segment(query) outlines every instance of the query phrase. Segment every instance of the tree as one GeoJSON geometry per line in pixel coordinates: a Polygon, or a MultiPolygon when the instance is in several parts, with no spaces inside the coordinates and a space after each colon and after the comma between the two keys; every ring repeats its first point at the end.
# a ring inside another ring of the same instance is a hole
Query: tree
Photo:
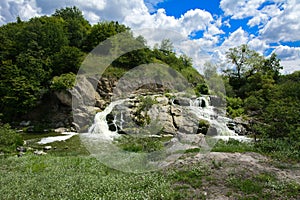
{"type": "Polygon", "coordinates": [[[56,10],[54,14],[52,15],[55,17],[62,18],[65,22],[65,27],[67,30],[68,35],[69,45],[72,46],[82,49],[84,40],[85,40],[90,30],[90,25],[88,21],[84,18],[82,13],[78,8],[74,6],[75,7],[69,7],[62,9],[56,10]]]}
{"type": "Polygon", "coordinates": [[[174,51],[174,47],[173,44],[170,39],[163,39],[161,42],[160,47],[159,45],[159,49],[165,53],[166,54],[172,53],[174,51]]]}
{"type": "Polygon", "coordinates": [[[77,73],[83,60],[83,52],[82,52],[77,48],[75,47],[65,46],[61,48],[59,52],[57,52],[51,57],[52,61],[52,66],[53,72],[52,70],[52,75],[55,76],[70,72],[77,73]]]}
{"type": "Polygon", "coordinates": [[[85,42],[85,50],[89,52],[90,51],[94,49],[95,47],[108,38],[115,35],[119,33],[122,33],[130,30],[129,28],[124,25],[120,24],[117,22],[112,21],[110,22],[103,22],[93,25],[90,32],[87,37],[86,41],[85,42]]]}
{"type": "Polygon", "coordinates": [[[276,54],[272,54],[269,58],[266,58],[255,51],[250,49],[247,45],[243,45],[234,48],[230,48],[226,55],[228,62],[232,63],[236,67],[228,69],[224,71],[229,78],[229,84],[231,85],[237,96],[243,99],[250,95],[251,95],[252,91],[257,91],[272,85],[277,81],[278,81],[280,72],[278,71],[283,68],[280,64],[280,60],[277,58],[276,54]]]}

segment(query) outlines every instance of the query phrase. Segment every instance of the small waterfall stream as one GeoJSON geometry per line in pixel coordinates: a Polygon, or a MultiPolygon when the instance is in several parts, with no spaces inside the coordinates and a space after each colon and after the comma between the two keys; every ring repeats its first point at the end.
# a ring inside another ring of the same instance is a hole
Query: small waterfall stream
{"type": "MultiPolygon", "coordinates": [[[[119,101],[114,101],[109,104],[105,109],[104,111],[100,112],[98,112],[95,116],[93,125],[89,128],[88,132],[97,134],[102,139],[106,141],[111,141],[115,138],[119,136],[117,132],[118,132],[116,122],[117,124],[117,120],[115,115],[114,118],[113,122],[116,128],[116,131],[113,131],[109,130],[109,126],[106,119],[107,115],[110,114],[115,106],[118,105],[122,104],[125,100],[117,100],[119,101]]],[[[122,124],[124,120],[122,119],[123,117],[121,114],[121,123],[119,124],[122,124]]]]}
{"type": "MultiPolygon", "coordinates": [[[[225,140],[231,138],[242,141],[246,141],[250,138],[244,136],[240,136],[232,130],[229,129],[226,124],[232,119],[222,116],[226,114],[220,114],[215,107],[210,104],[209,96],[202,96],[190,101],[190,112],[194,114],[199,118],[208,121],[210,125],[210,128],[207,135],[213,136],[213,137],[225,140]]],[[[110,131],[109,125],[107,121],[107,115],[111,113],[115,106],[120,105],[129,99],[123,99],[121,100],[113,101],[106,107],[104,111],[98,112],[95,116],[93,125],[89,128],[88,133],[93,135],[98,138],[104,141],[111,141],[119,136],[118,129],[122,130],[125,122],[124,115],[123,111],[120,111],[118,115],[113,116],[112,124],[116,127],[114,131],[110,131]]]]}
{"type": "Polygon", "coordinates": [[[207,134],[215,136],[217,135],[220,136],[237,136],[237,134],[233,131],[228,128],[226,124],[230,121],[230,119],[221,115],[222,114],[218,114],[214,107],[210,104],[209,96],[202,96],[204,97],[200,97],[196,98],[193,102],[192,99],[190,103],[191,112],[195,114],[196,116],[209,122],[211,128],[209,133],[207,134]]]}

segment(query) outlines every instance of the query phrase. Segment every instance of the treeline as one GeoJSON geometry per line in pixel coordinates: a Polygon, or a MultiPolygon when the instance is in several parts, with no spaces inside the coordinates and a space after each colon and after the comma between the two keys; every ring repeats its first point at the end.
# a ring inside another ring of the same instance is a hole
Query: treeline
{"type": "MultiPolygon", "coordinates": [[[[265,57],[252,50],[246,44],[241,46],[229,49],[226,55],[229,63],[233,64],[235,68],[224,71],[223,78],[226,86],[227,104],[227,113],[232,117],[242,116],[251,122],[254,133],[261,138],[269,139],[273,141],[263,145],[264,150],[269,152],[281,150],[285,148],[289,148],[289,155],[285,157],[293,157],[300,158],[299,148],[300,150],[300,70],[290,74],[284,75],[279,72],[282,68],[280,61],[275,54],[265,57]]],[[[265,142],[265,139],[260,142],[265,142]]]]}
{"type": "Polygon", "coordinates": [[[111,65],[112,69],[108,75],[121,76],[125,71],[141,64],[145,64],[154,62],[165,63],[182,73],[186,77],[189,82],[195,86],[204,83],[202,76],[192,67],[191,59],[185,56],[176,56],[172,49],[172,45],[169,40],[162,41],[159,47],[152,50],[147,45],[145,40],[141,35],[135,38],[129,28],[117,22],[99,22],[98,24],[92,25],[84,18],[82,12],[76,7],[68,8],[56,10],[54,14],[50,16],[35,17],[27,21],[23,21],[18,17],[16,22],[7,24],[0,27],[0,100],[0,114],[3,122],[8,122],[12,120],[17,120],[19,116],[29,112],[41,102],[42,98],[53,90],[71,87],[80,66],[86,55],[100,43],[110,37],[119,33],[127,32],[130,40],[135,40],[143,44],[144,48],[127,53],[114,61],[111,65]]]}

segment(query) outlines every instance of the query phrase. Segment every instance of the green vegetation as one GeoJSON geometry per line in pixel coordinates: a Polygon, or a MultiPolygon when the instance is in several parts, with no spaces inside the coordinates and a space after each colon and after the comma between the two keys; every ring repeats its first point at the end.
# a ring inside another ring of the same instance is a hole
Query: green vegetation
{"type": "Polygon", "coordinates": [[[136,110],[137,122],[138,125],[143,126],[150,124],[150,118],[147,114],[146,111],[147,111],[155,104],[157,104],[157,102],[156,100],[151,98],[150,96],[145,96],[147,97],[140,96],[139,98],[139,102],[140,102],[136,110]]]}
{"type": "Polygon", "coordinates": [[[232,152],[230,153],[237,152],[241,152],[239,153],[246,152],[253,152],[257,151],[255,148],[253,143],[244,142],[240,142],[236,140],[232,139],[230,139],[227,141],[219,140],[215,146],[213,147],[212,151],[217,152],[232,152]]]}
{"type": "Polygon", "coordinates": [[[127,136],[122,136],[122,137],[116,140],[116,145],[118,146],[125,151],[134,152],[144,152],[149,153],[161,150],[163,149],[163,144],[161,140],[161,138],[141,137],[127,136]]]}
{"type": "Polygon", "coordinates": [[[235,196],[230,193],[226,196],[231,196],[237,199],[259,199],[282,198],[281,194],[285,194],[285,198],[292,199],[296,199],[298,195],[300,189],[300,185],[299,185],[294,182],[285,183],[284,181],[279,180],[273,175],[265,173],[261,173],[252,177],[244,177],[240,174],[239,176],[235,175],[227,179],[227,185],[235,190],[235,196]]]}
{"type": "Polygon", "coordinates": [[[286,75],[281,75],[280,72],[281,67],[279,58],[274,54],[267,58],[250,49],[247,45],[242,45],[228,50],[227,54],[228,62],[232,63],[235,68],[224,71],[223,77],[227,94],[227,114],[231,117],[243,116],[250,120],[252,130],[260,140],[255,146],[256,150],[281,159],[288,159],[299,160],[299,154],[296,149],[299,149],[300,135],[299,127],[300,99],[300,84],[299,79],[300,75],[299,71],[286,75]]]}
{"type": "Polygon", "coordinates": [[[6,153],[10,152],[15,151],[16,147],[23,144],[23,141],[21,136],[13,130],[12,130],[8,124],[7,124],[0,126],[0,152],[5,153],[6,153]]]}
{"type": "MultiPolygon", "coordinates": [[[[98,45],[102,42],[114,35],[121,34],[126,37],[116,38],[110,42],[111,44],[102,48],[98,48],[99,53],[106,55],[111,51],[120,52],[125,51],[119,47],[121,43],[132,47],[136,47],[136,50],[126,53],[113,61],[111,65],[106,69],[103,76],[111,78],[119,78],[129,70],[142,64],[157,63],[167,65],[176,70],[187,80],[194,86],[198,84],[204,84],[204,78],[193,68],[191,59],[184,55],[178,57],[173,51],[172,43],[167,39],[162,41],[160,45],[151,50],[142,36],[134,37],[129,27],[115,22],[100,22],[91,26],[77,7],[57,9],[54,14],[50,16],[35,17],[27,21],[21,21],[19,18],[17,22],[7,24],[0,27],[0,38],[1,42],[0,47],[0,111],[3,122],[10,122],[28,114],[42,102],[44,96],[50,96],[54,90],[64,90],[73,86],[74,79],[86,55],[98,45]]],[[[200,89],[206,87],[202,85],[200,89]]]]}
{"type": "MultiPolygon", "coordinates": [[[[165,39],[151,50],[142,36],[134,37],[129,27],[115,22],[101,22],[91,26],[77,7],[56,10],[53,15],[32,18],[28,21],[21,21],[19,17],[17,22],[7,24],[0,27],[0,177],[0,198],[7,199],[184,199],[206,199],[204,187],[226,187],[228,197],[236,199],[299,199],[300,187],[296,182],[284,182],[267,173],[246,173],[240,172],[227,177],[218,177],[218,171],[230,166],[213,159],[206,163],[196,163],[181,167],[170,167],[164,171],[141,174],[127,174],[107,168],[90,156],[86,148],[81,144],[79,136],[75,136],[65,142],[55,142],[50,145],[56,148],[48,151],[46,156],[36,157],[31,150],[19,158],[15,157],[17,146],[24,145],[23,140],[28,141],[25,146],[40,150],[44,147],[36,143],[42,137],[58,135],[56,133],[38,134],[46,128],[43,124],[36,124],[31,133],[18,133],[7,124],[20,120],[40,104],[46,104],[47,98],[55,91],[63,91],[73,87],[77,73],[85,56],[99,44],[110,37],[121,33],[126,35],[126,39],[111,41],[111,46],[117,46],[110,51],[122,52],[114,42],[136,46],[136,50],[126,53],[113,61],[103,74],[104,77],[119,79],[128,71],[140,65],[154,63],[146,67],[154,67],[160,64],[167,65],[178,72],[188,81],[196,95],[205,94],[217,94],[227,100],[227,115],[233,118],[242,116],[250,121],[250,127],[258,141],[254,143],[242,143],[234,140],[220,141],[213,147],[214,152],[256,152],[261,153],[281,162],[296,163],[300,161],[300,127],[299,123],[300,103],[300,71],[285,75],[279,74],[282,67],[275,53],[266,58],[245,45],[229,49],[226,55],[233,68],[224,71],[222,75],[218,75],[216,66],[207,63],[204,76],[208,83],[204,83],[204,78],[193,68],[191,59],[185,55],[178,56],[174,52],[171,40],[165,39]]],[[[159,138],[146,138],[123,136],[115,143],[126,152],[154,152],[163,149],[163,141],[159,138]]],[[[141,97],[136,112],[138,125],[145,126],[150,125],[150,118],[145,112],[158,102],[150,97],[141,97]]],[[[199,132],[205,134],[209,126],[208,122],[199,120],[199,132]]],[[[199,147],[184,151],[184,156],[193,155],[202,151],[199,147]]],[[[166,71],[156,76],[160,80],[166,79],[166,71]]],[[[103,48],[100,54],[107,55],[109,48],[103,48]]],[[[169,70],[175,80],[181,78],[169,70]]],[[[173,94],[166,93],[165,96],[171,99],[173,94]]]]}

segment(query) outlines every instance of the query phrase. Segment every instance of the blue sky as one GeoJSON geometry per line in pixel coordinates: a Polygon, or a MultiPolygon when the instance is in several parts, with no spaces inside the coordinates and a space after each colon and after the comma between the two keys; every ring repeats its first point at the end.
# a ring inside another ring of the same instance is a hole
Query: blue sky
{"type": "Polygon", "coordinates": [[[193,58],[194,64],[197,69],[201,68],[205,62],[213,60],[216,63],[222,64],[225,60],[225,52],[230,48],[243,44],[247,44],[253,49],[267,56],[274,52],[281,58],[285,73],[300,70],[300,0],[212,0],[208,1],[200,0],[87,0],[1,0],[0,5],[0,25],[13,21],[19,16],[24,20],[27,20],[34,16],[49,15],[57,9],[68,6],[78,6],[83,12],[85,17],[93,24],[105,20],[111,20],[118,21],[125,24],[134,30],[149,29],[153,30],[145,33],[145,38],[148,39],[150,44],[169,37],[184,53],[193,58]],[[171,32],[181,35],[185,39],[179,40],[171,32]],[[156,41],[151,41],[154,37],[156,41]]]}

